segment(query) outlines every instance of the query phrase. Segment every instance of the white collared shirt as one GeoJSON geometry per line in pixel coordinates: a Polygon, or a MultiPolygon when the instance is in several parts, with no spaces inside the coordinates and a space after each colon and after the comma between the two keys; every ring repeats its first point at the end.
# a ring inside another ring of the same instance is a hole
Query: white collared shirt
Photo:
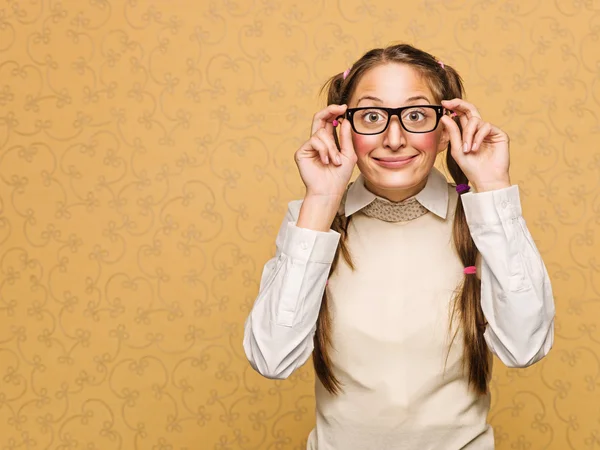
{"type": "MultiPolygon", "coordinates": [[[[448,202],[449,196],[447,188],[448,184],[443,174],[436,169],[433,168],[423,189],[414,196],[422,206],[442,219],[446,218],[448,210],[448,202]]],[[[371,203],[378,196],[368,190],[365,186],[363,176],[359,175],[356,180],[350,187],[348,191],[345,203],[340,206],[347,217],[348,217],[371,203]]]]}
{"type": "MultiPolygon", "coordinates": [[[[488,324],[484,336],[489,349],[509,367],[525,367],[546,356],[553,344],[554,301],[546,268],[522,217],[518,186],[488,192],[463,194],[460,198],[439,171],[433,169],[423,190],[414,197],[430,212],[412,221],[388,223],[359,212],[377,197],[366,189],[361,175],[348,190],[343,213],[352,217],[347,242],[357,270],[353,272],[341,258],[327,286],[332,317],[332,369],[343,384],[342,393],[332,397],[316,379],[317,423],[307,442],[309,450],[493,449],[493,434],[486,422],[490,396],[476,396],[469,388],[462,367],[463,342],[460,327],[451,347],[450,317],[454,291],[464,277],[461,264],[452,244],[452,222],[457,201],[462,201],[469,229],[481,256],[477,273],[481,280],[481,306],[488,324]]],[[[268,378],[284,379],[309,359],[313,349],[313,339],[321,300],[340,236],[336,231],[320,232],[295,226],[302,201],[292,201],[276,239],[276,255],[265,264],[258,295],[245,325],[244,350],[253,368],[268,378]]]]}

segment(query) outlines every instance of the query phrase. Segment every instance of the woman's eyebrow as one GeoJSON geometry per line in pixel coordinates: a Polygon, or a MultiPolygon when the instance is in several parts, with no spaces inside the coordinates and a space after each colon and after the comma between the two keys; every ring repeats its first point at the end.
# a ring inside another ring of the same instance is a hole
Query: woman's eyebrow
{"type": "MultiPolygon", "coordinates": [[[[426,96],[422,95],[416,95],[418,96],[413,96],[406,99],[405,102],[410,102],[418,100],[425,100],[428,104],[431,103],[429,99],[426,96]]],[[[384,102],[380,99],[376,97],[367,95],[362,97],[358,100],[357,105],[358,105],[364,100],[369,100],[380,103],[384,102]]]]}
{"type": "Polygon", "coordinates": [[[376,97],[372,96],[363,96],[358,100],[357,105],[360,104],[361,101],[366,100],[371,100],[377,102],[382,103],[384,102],[380,99],[376,97]]]}
{"type": "Polygon", "coordinates": [[[416,95],[418,96],[409,97],[411,98],[406,99],[406,103],[407,102],[418,100],[424,100],[430,103],[430,101],[426,96],[420,95],[416,95]]]}

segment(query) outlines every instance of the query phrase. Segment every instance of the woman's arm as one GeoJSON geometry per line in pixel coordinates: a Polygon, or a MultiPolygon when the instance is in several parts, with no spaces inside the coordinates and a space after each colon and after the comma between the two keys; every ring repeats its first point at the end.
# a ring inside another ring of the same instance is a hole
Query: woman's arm
{"type": "Polygon", "coordinates": [[[526,367],[538,361],[548,353],[553,344],[555,307],[551,285],[545,265],[522,216],[518,186],[478,193],[468,193],[461,196],[471,235],[481,255],[481,299],[482,309],[488,324],[484,336],[491,351],[498,356],[503,363],[510,367],[526,367]]]}
{"type": "Polygon", "coordinates": [[[277,379],[287,378],[295,369],[303,365],[309,357],[314,347],[313,339],[322,298],[325,286],[340,237],[339,233],[331,230],[324,232],[296,226],[302,201],[295,201],[290,203],[276,240],[276,255],[265,264],[260,284],[259,292],[245,325],[243,345],[247,357],[252,367],[265,377],[277,379]]]}

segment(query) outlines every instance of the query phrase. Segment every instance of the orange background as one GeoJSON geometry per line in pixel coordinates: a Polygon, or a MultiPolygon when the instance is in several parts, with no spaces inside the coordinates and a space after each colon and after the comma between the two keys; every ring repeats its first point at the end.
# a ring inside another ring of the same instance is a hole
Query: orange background
{"type": "Polygon", "coordinates": [[[1,449],[171,450],[282,449],[305,450],[305,438],[314,424],[313,373],[309,363],[283,383],[265,380],[251,370],[241,350],[243,323],[257,293],[262,266],[274,251],[274,238],[289,200],[302,197],[304,191],[292,155],[308,135],[311,117],[324,104],[317,91],[330,74],[339,73],[369,48],[402,41],[423,47],[464,75],[469,99],[478,106],[485,119],[503,128],[512,138],[512,180],[520,186],[526,220],[550,272],[557,304],[556,343],[549,357],[527,370],[510,370],[495,362],[491,416],[499,449],[591,449],[600,447],[600,266],[597,238],[600,221],[600,3],[596,0],[566,1],[469,1],[325,0],[312,2],[265,0],[230,1],[68,0],[5,0],[0,6],[0,441],[1,449]]]}

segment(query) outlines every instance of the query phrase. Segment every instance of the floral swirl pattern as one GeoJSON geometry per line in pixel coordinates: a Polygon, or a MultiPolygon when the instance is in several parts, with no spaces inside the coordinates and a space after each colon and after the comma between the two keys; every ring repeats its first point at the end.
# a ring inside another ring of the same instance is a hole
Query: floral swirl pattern
{"type": "Polygon", "coordinates": [[[172,450],[305,450],[307,434],[314,424],[313,373],[309,363],[286,381],[266,381],[250,369],[241,347],[243,324],[257,292],[262,266],[273,252],[275,235],[289,200],[303,197],[302,185],[293,162],[293,153],[306,136],[311,116],[322,104],[317,92],[329,75],[341,72],[368,47],[404,40],[426,49],[464,74],[470,100],[512,137],[512,180],[520,185],[526,218],[549,269],[557,302],[556,343],[549,357],[526,371],[494,366],[491,422],[495,426],[498,449],[591,449],[600,447],[600,263],[599,259],[600,185],[600,3],[596,0],[538,1],[454,0],[410,2],[357,0],[302,2],[279,0],[226,1],[92,0],[5,0],[0,7],[0,441],[1,449],[172,450]]]}

